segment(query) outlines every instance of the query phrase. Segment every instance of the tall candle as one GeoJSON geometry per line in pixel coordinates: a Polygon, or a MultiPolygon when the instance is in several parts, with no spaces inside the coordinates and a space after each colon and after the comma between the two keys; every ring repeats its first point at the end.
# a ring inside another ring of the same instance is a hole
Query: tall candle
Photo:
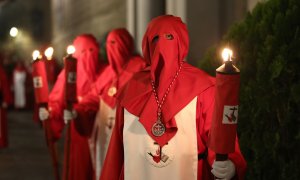
{"type": "Polygon", "coordinates": [[[209,148],[213,150],[217,155],[216,160],[223,160],[227,159],[227,154],[235,152],[236,128],[237,128],[239,99],[240,75],[240,70],[233,64],[232,57],[232,51],[226,47],[221,54],[225,63],[216,69],[216,79],[215,102],[214,111],[208,144],[209,148]]]}
{"type": "Polygon", "coordinates": [[[47,73],[45,67],[45,63],[40,54],[39,51],[35,50],[32,55],[33,57],[32,68],[33,86],[34,86],[35,100],[37,104],[43,104],[48,102],[48,95],[49,91],[48,90],[47,73]]]}
{"type": "Polygon", "coordinates": [[[68,54],[65,58],[64,56],[65,72],[66,84],[65,89],[66,87],[65,94],[66,101],[69,105],[70,104],[77,102],[77,88],[76,84],[77,72],[77,59],[72,56],[72,55],[75,51],[75,50],[74,46],[68,46],[67,51],[68,54]]]}

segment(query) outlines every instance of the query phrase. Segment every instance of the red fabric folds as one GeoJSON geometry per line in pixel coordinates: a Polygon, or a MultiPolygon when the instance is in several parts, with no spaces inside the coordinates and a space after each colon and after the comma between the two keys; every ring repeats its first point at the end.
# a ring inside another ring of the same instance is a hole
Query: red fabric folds
{"type": "Polygon", "coordinates": [[[123,87],[133,75],[134,73],[143,69],[146,65],[145,61],[139,56],[134,55],[134,43],[132,37],[126,29],[120,28],[121,29],[116,29],[110,32],[107,38],[107,52],[109,64],[97,79],[93,86],[92,90],[83,97],[81,102],[74,108],[78,111],[79,117],[76,121],[78,129],[81,133],[83,135],[89,136],[92,130],[93,124],[95,117],[96,113],[99,109],[99,102],[100,98],[112,108],[116,107],[117,98],[117,94],[119,94],[123,87]],[[118,93],[113,95],[108,94],[111,87],[115,87],[118,93]]]}
{"type": "Polygon", "coordinates": [[[177,129],[176,123],[173,116],[180,111],[185,106],[197,95],[209,87],[213,86],[213,82],[208,78],[199,78],[204,72],[200,71],[196,68],[184,62],[183,62],[188,50],[188,42],[189,42],[187,29],[184,23],[177,17],[167,15],[158,17],[151,21],[145,34],[143,41],[143,53],[146,60],[152,67],[146,71],[139,73],[129,84],[121,103],[128,111],[135,115],[140,117],[140,121],[143,125],[151,137],[162,146],[166,144],[176,133],[177,129]],[[152,90],[151,83],[151,79],[154,81],[158,94],[160,102],[168,87],[178,70],[181,63],[183,63],[181,71],[170,90],[162,107],[162,120],[166,127],[166,133],[159,137],[154,136],[150,130],[157,119],[157,105],[152,90]]]}
{"type": "MultiPolygon", "coordinates": [[[[81,97],[85,95],[90,89],[99,72],[103,70],[99,63],[98,55],[99,49],[96,39],[92,35],[84,34],[79,36],[75,39],[73,44],[76,48],[76,52],[73,56],[77,58],[77,93],[78,101],[80,101],[81,97]]],[[[93,172],[88,145],[87,138],[80,136],[76,130],[73,122],[71,122],[70,127],[71,137],[70,150],[69,154],[65,154],[70,157],[68,162],[64,162],[69,164],[69,174],[68,179],[76,180],[89,179],[93,179],[93,172]]],[[[67,107],[64,100],[65,92],[65,76],[64,70],[62,70],[57,80],[49,97],[49,103],[51,127],[55,139],[60,138],[64,125],[63,118],[63,110],[67,107]]]]}
{"type": "Polygon", "coordinates": [[[1,65],[0,68],[0,149],[3,148],[8,147],[8,136],[7,117],[7,112],[6,107],[3,107],[4,102],[7,106],[8,105],[12,103],[12,95],[9,86],[7,76],[5,72],[2,67],[1,65]]]}
{"type": "MultiPolygon", "coordinates": [[[[213,179],[212,173],[210,172],[212,163],[215,158],[215,153],[207,148],[207,144],[214,107],[215,79],[211,77],[204,72],[184,62],[184,59],[187,54],[189,41],[188,34],[185,24],[177,17],[169,15],[164,15],[153,19],[149,24],[143,40],[143,52],[146,62],[151,66],[135,74],[119,94],[120,104],[117,109],[116,120],[109,147],[101,174],[100,180],[112,179],[113,180],[120,180],[124,179],[124,155],[126,158],[126,152],[124,152],[123,136],[124,130],[124,109],[138,117],[140,122],[147,132],[150,137],[162,147],[176,135],[177,127],[174,116],[184,108],[190,102],[197,96],[196,123],[198,156],[208,150],[208,156],[203,159],[198,159],[198,180],[208,180],[213,179]],[[183,64],[178,76],[171,88],[162,107],[162,120],[166,127],[166,131],[162,136],[158,137],[154,136],[151,129],[157,118],[157,104],[151,86],[151,81],[154,81],[160,102],[176,73],[183,64]]],[[[237,138],[235,153],[229,154],[229,158],[233,161],[236,167],[236,179],[243,179],[246,167],[246,163],[239,149],[237,138]]],[[[132,127],[132,133],[138,127],[132,127]]],[[[157,171],[164,172],[163,167],[157,171]]],[[[139,177],[142,179],[147,179],[147,177],[139,177]]],[[[136,163],[127,161],[127,163],[136,163]]],[[[188,167],[179,167],[183,169],[188,167]]]]}

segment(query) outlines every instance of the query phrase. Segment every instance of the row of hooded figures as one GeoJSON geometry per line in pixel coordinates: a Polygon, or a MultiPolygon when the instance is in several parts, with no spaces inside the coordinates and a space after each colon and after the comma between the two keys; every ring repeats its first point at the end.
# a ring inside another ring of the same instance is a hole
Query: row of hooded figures
{"type": "Polygon", "coordinates": [[[155,18],[149,23],[142,42],[143,57],[134,53],[134,40],[125,28],[111,30],[107,37],[106,46],[108,65],[100,64],[98,53],[99,49],[96,39],[91,35],[85,34],[77,36],[73,42],[76,50],[73,55],[77,60],[77,75],[76,79],[77,95],[77,101],[70,109],[64,101],[64,91],[65,77],[62,70],[49,96],[49,101],[47,107],[40,107],[38,112],[40,120],[49,122],[51,131],[51,141],[55,142],[62,137],[64,128],[68,126],[69,130],[66,143],[68,147],[64,155],[63,179],[82,180],[98,179],[105,180],[115,180],[119,179],[136,180],[179,179],[185,180],[200,179],[206,180],[214,179],[214,176],[220,179],[244,179],[246,163],[239,149],[238,140],[236,142],[235,152],[228,155],[228,159],[224,161],[215,161],[215,153],[210,150],[207,145],[214,105],[215,79],[203,71],[189,64],[185,60],[189,46],[189,40],[187,28],[178,16],[164,15],[155,18]]]}

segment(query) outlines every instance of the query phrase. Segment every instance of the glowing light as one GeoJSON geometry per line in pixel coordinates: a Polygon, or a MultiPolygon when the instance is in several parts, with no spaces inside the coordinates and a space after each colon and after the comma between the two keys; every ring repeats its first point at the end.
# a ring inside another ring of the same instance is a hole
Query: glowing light
{"type": "Polygon", "coordinates": [[[222,57],[224,61],[228,61],[231,60],[232,54],[233,54],[232,50],[228,48],[224,48],[222,52],[222,57]]]}
{"type": "Polygon", "coordinates": [[[10,30],[10,36],[12,37],[16,37],[18,34],[18,29],[16,27],[12,27],[10,30]]]}
{"type": "Polygon", "coordinates": [[[67,54],[73,54],[75,51],[75,47],[73,45],[69,45],[67,48],[67,54]]]}
{"type": "Polygon", "coordinates": [[[46,59],[51,60],[53,55],[54,49],[52,47],[49,47],[45,50],[44,55],[48,58],[46,59]]]}
{"type": "Polygon", "coordinates": [[[38,50],[34,50],[32,54],[33,60],[35,60],[39,58],[40,56],[40,52],[38,50]]]}

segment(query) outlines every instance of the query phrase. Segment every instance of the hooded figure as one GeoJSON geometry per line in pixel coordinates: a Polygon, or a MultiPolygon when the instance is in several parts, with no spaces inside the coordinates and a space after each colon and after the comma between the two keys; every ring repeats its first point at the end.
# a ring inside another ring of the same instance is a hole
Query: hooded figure
{"type": "MultiPolygon", "coordinates": [[[[2,67],[1,63],[0,65],[0,149],[8,147],[8,136],[7,117],[7,108],[10,103],[11,105],[12,100],[12,96],[9,85],[6,73],[2,67]]],[[[0,59],[1,61],[3,60],[1,59],[0,59]]]]}
{"type": "MultiPolygon", "coordinates": [[[[77,82],[76,80],[78,102],[80,101],[85,94],[90,91],[93,83],[96,79],[98,75],[103,69],[100,65],[100,62],[98,58],[99,48],[96,39],[92,35],[84,34],[83,35],[77,36],[73,43],[75,47],[76,51],[73,55],[77,60],[77,82]]],[[[70,145],[69,152],[65,152],[64,178],[66,176],[66,172],[68,172],[67,179],[77,180],[88,180],[93,179],[93,171],[90,152],[88,142],[88,138],[80,136],[75,127],[74,122],[70,122],[70,145]],[[65,158],[68,156],[70,158],[65,158]],[[66,167],[68,170],[66,171],[66,167]]],[[[48,106],[49,106],[49,116],[45,111],[40,109],[39,114],[41,119],[47,119],[48,117],[51,122],[51,128],[53,135],[53,139],[59,139],[63,130],[65,123],[64,125],[63,113],[66,108],[65,100],[64,96],[65,90],[64,91],[65,83],[65,70],[62,70],[50,94],[48,106]]]]}
{"type": "Polygon", "coordinates": [[[18,61],[20,62],[17,62],[16,66],[14,69],[13,74],[14,92],[14,105],[16,109],[21,109],[25,108],[27,102],[26,101],[26,80],[27,72],[25,67],[22,61],[18,61]]]}
{"type": "MultiPolygon", "coordinates": [[[[149,24],[143,39],[142,47],[145,60],[150,64],[150,68],[142,72],[136,74],[128,83],[125,89],[120,96],[120,107],[117,107],[115,128],[112,134],[109,147],[100,179],[104,180],[109,179],[115,180],[120,179],[132,180],[139,179],[147,180],[164,179],[194,179],[202,180],[213,179],[213,175],[210,171],[215,157],[214,153],[208,149],[206,145],[212,117],[214,101],[214,92],[215,80],[204,72],[188,64],[184,60],[188,52],[189,39],[186,25],[177,17],[167,15],[154,18],[149,24]]],[[[229,155],[230,162],[235,165],[231,169],[230,176],[234,176],[239,179],[243,179],[246,164],[237,144],[235,153],[229,155]]]]}
{"type": "Polygon", "coordinates": [[[144,68],[146,64],[144,60],[139,56],[134,56],[134,44],[133,39],[127,30],[122,28],[123,29],[116,29],[111,31],[108,36],[106,46],[109,65],[98,78],[92,90],[85,96],[83,96],[82,101],[74,107],[78,115],[75,121],[76,126],[81,133],[90,137],[90,147],[94,163],[95,173],[96,179],[99,179],[100,173],[108,146],[115,119],[115,110],[117,101],[116,94],[120,92],[123,87],[133,75],[136,72],[144,68]]]}

